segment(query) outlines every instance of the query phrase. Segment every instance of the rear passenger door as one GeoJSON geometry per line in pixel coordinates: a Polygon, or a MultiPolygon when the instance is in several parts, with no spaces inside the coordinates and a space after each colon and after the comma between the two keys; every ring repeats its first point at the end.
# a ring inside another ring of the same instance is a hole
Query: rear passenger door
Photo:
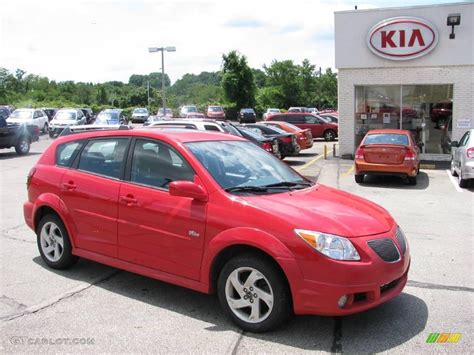
{"type": "Polygon", "coordinates": [[[82,249],[112,257],[117,257],[117,232],[118,200],[120,181],[123,175],[125,158],[130,139],[122,137],[92,139],[87,142],[71,167],[64,173],[60,186],[62,199],[68,209],[69,225],[73,226],[73,231],[76,247],[82,249]]]}

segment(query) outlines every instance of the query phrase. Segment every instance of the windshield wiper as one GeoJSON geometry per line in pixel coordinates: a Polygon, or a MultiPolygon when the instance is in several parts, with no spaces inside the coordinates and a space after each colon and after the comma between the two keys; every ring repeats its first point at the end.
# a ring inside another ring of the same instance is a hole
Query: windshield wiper
{"type": "Polygon", "coordinates": [[[266,188],[285,187],[292,187],[301,186],[308,187],[313,185],[309,182],[302,181],[300,182],[282,181],[284,182],[273,183],[275,184],[270,184],[262,186],[260,187],[266,188]]]}
{"type": "Polygon", "coordinates": [[[235,187],[230,187],[225,189],[226,192],[267,192],[268,189],[266,187],[252,186],[233,186],[235,187]]]}

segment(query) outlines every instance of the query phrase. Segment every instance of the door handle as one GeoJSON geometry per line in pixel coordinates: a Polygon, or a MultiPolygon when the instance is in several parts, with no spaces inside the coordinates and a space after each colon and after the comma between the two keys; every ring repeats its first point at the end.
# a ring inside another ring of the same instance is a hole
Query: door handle
{"type": "Polygon", "coordinates": [[[62,187],[66,190],[73,190],[77,188],[77,187],[74,183],[73,181],[68,181],[70,182],[66,182],[62,184],[62,187]]]}
{"type": "Polygon", "coordinates": [[[125,202],[128,207],[130,207],[135,204],[137,203],[137,199],[134,198],[134,196],[129,194],[130,195],[122,196],[120,197],[121,201],[125,202]]]}

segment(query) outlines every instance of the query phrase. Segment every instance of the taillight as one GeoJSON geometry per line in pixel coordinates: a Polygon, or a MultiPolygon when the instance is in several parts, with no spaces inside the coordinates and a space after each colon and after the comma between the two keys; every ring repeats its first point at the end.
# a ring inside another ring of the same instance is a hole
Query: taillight
{"type": "Polygon", "coordinates": [[[267,142],[265,144],[264,142],[261,146],[263,149],[269,152],[270,152],[274,151],[272,149],[272,144],[267,142]]]}
{"type": "Polygon", "coordinates": [[[474,158],[474,147],[470,147],[472,148],[468,148],[466,152],[467,157],[470,158],[474,158]]]}
{"type": "Polygon", "coordinates": [[[416,159],[416,155],[415,154],[411,149],[407,149],[406,151],[404,160],[407,161],[412,161],[416,159]]]}
{"type": "Polygon", "coordinates": [[[27,184],[27,189],[28,189],[31,183],[31,181],[36,171],[36,169],[34,166],[30,171],[27,177],[27,181],[26,186],[27,184]]]}
{"type": "Polygon", "coordinates": [[[290,136],[288,137],[282,137],[281,140],[282,142],[287,143],[292,143],[292,137],[290,136]]]}
{"type": "Polygon", "coordinates": [[[365,148],[361,147],[359,148],[358,148],[355,154],[355,158],[356,160],[359,159],[364,160],[364,149],[365,148]]]}

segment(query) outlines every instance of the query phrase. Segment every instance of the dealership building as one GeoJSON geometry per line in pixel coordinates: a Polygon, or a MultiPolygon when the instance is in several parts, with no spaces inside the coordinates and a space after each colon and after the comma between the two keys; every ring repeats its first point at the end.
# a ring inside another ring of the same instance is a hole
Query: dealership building
{"type": "Polygon", "coordinates": [[[339,139],[341,157],[353,157],[356,148],[368,130],[379,128],[407,129],[412,132],[421,149],[423,160],[450,160],[450,140],[458,140],[470,128],[474,128],[474,2],[448,4],[380,9],[344,11],[335,13],[335,58],[338,71],[339,139]]]}

